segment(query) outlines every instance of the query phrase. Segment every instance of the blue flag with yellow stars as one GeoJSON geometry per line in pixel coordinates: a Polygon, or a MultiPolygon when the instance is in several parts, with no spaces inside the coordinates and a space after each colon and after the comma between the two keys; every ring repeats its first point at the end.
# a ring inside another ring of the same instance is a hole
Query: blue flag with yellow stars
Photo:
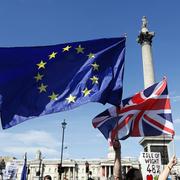
{"type": "Polygon", "coordinates": [[[115,105],[119,105],[121,101],[123,81],[125,50],[125,37],[115,38],[93,40],[61,44],[48,46],[32,47],[16,47],[0,48],[0,102],[1,122],[3,129],[11,127],[33,117],[37,117],[43,115],[62,111],[69,110],[89,102],[99,102],[103,104],[108,103],[115,105]]]}

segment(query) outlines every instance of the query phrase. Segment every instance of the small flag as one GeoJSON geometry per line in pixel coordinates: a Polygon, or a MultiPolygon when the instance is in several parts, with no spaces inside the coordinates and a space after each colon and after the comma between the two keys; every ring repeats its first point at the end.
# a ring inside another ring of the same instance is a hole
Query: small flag
{"type": "Polygon", "coordinates": [[[120,107],[113,107],[103,112],[97,116],[93,120],[93,126],[99,129],[106,138],[112,140],[118,135],[118,138],[124,140],[130,136],[134,137],[143,136],[156,136],[164,134],[170,135],[174,135],[174,129],[173,125],[171,112],[170,101],[168,94],[167,81],[165,78],[164,80],[158,83],[153,85],[129,98],[122,100],[122,103],[120,107]]]}
{"type": "Polygon", "coordinates": [[[0,106],[1,120],[3,129],[9,128],[30,118],[41,116],[47,114],[68,110],[72,109],[88,102],[99,102],[103,104],[108,103],[115,105],[119,105],[121,101],[123,80],[125,49],[125,37],[120,38],[116,38],[102,39],[54,45],[49,46],[33,47],[0,48],[0,106]]]}
{"type": "Polygon", "coordinates": [[[27,178],[27,153],[25,153],[24,159],[24,163],[21,175],[21,180],[26,180],[27,178]]]}

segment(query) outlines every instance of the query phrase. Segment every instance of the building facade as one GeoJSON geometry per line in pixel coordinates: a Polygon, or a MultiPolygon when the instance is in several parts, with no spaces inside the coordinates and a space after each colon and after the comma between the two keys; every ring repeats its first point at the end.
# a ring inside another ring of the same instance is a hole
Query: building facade
{"type": "MultiPolygon", "coordinates": [[[[111,158],[103,159],[67,159],[63,160],[62,167],[63,167],[63,171],[61,179],[66,180],[87,180],[89,176],[95,180],[104,180],[111,179],[113,175],[113,171],[114,159],[112,152],[109,152],[112,154],[107,156],[111,158]],[[88,170],[87,167],[87,163],[88,165],[88,170]]],[[[43,179],[44,175],[49,175],[51,176],[53,180],[59,180],[58,165],[60,161],[59,159],[41,159],[39,155],[36,155],[36,158],[33,160],[29,160],[27,161],[28,171],[28,180],[38,180],[43,179]]],[[[131,166],[138,168],[139,168],[139,163],[137,158],[122,158],[122,168],[124,173],[127,172],[128,167],[131,166]]],[[[22,171],[24,160],[16,160],[18,172],[17,173],[17,179],[20,179],[22,171]]],[[[38,153],[40,153],[39,150],[38,153]]]]}
{"type": "MultiPolygon", "coordinates": [[[[114,159],[112,151],[111,154],[107,154],[109,158],[103,159],[67,159],[63,160],[63,164],[62,164],[64,171],[62,174],[61,180],[87,180],[89,176],[95,180],[111,180],[113,175],[113,171],[114,159]],[[88,172],[87,169],[87,163],[88,165],[88,172]]],[[[35,159],[29,160],[27,162],[28,171],[27,180],[43,180],[44,175],[50,175],[52,178],[52,180],[59,180],[58,165],[60,161],[59,159],[41,159],[38,153],[42,153],[39,150],[36,155],[35,159]]],[[[125,174],[130,166],[136,168],[140,168],[140,164],[139,163],[138,158],[127,157],[121,159],[122,165],[122,173],[125,174]]],[[[12,161],[16,163],[17,165],[17,175],[16,179],[19,180],[21,179],[21,175],[24,161],[23,159],[19,160],[17,160],[13,158],[9,158],[5,160],[7,161],[6,162],[12,161]]],[[[179,159],[178,163],[172,170],[172,175],[173,175],[180,178],[180,159],[179,159]]]]}

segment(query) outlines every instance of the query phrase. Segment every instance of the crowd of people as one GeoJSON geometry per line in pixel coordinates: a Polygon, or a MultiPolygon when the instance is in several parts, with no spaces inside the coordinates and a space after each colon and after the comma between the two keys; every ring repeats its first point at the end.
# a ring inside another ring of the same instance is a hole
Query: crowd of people
{"type": "MultiPolygon", "coordinates": [[[[119,140],[117,139],[116,139],[111,143],[113,143],[113,147],[115,152],[114,169],[113,172],[114,180],[143,180],[143,178],[140,169],[135,168],[131,167],[129,168],[127,173],[126,173],[125,177],[123,177],[121,167],[121,145],[119,140]]],[[[172,168],[177,164],[177,160],[175,155],[174,155],[164,169],[161,173],[158,178],[158,180],[167,180],[168,177],[170,173],[172,168]]],[[[52,180],[51,176],[50,175],[46,175],[44,178],[44,180],[52,180]]]]}
{"type": "MultiPolygon", "coordinates": [[[[114,169],[114,180],[124,180],[122,179],[129,180],[143,180],[143,178],[140,170],[135,168],[130,168],[125,176],[126,177],[122,177],[121,164],[121,145],[119,140],[117,139],[116,139],[111,143],[113,143],[113,147],[115,152],[114,169]]],[[[167,180],[172,168],[177,164],[177,159],[175,155],[174,155],[164,169],[161,173],[158,178],[158,180],[167,180]]]]}

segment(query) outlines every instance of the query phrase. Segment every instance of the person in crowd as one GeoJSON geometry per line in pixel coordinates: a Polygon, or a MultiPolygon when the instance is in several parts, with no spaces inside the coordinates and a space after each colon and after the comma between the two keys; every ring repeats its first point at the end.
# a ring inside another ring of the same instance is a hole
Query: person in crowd
{"type": "Polygon", "coordinates": [[[89,175],[88,180],[93,180],[92,175],[92,171],[89,171],[89,175]]]}
{"type": "Polygon", "coordinates": [[[113,172],[114,180],[122,180],[121,165],[121,145],[118,139],[116,138],[115,138],[112,143],[115,153],[114,168],[113,172]]]}
{"type": "Polygon", "coordinates": [[[51,176],[50,175],[46,175],[44,178],[44,180],[52,180],[51,176]]]}
{"type": "Polygon", "coordinates": [[[177,159],[175,155],[173,155],[173,156],[165,168],[159,176],[158,180],[166,180],[168,177],[170,173],[172,168],[177,164],[177,159]]]}
{"type": "Polygon", "coordinates": [[[143,180],[143,178],[140,170],[136,168],[133,168],[133,167],[127,172],[126,176],[126,180],[143,180]]]}
{"type": "MultiPolygon", "coordinates": [[[[112,142],[115,153],[114,168],[113,174],[114,176],[114,180],[121,180],[123,179],[122,175],[121,162],[121,145],[119,140],[118,139],[114,139],[114,141],[112,142]]],[[[131,167],[128,172],[126,176],[125,175],[125,180],[143,180],[142,175],[140,170],[135,168],[131,167]]]]}
{"type": "MultiPolygon", "coordinates": [[[[114,168],[113,172],[114,180],[122,180],[121,162],[121,145],[118,139],[114,139],[113,142],[112,142],[115,153],[114,168]]],[[[166,180],[168,177],[172,168],[177,164],[177,159],[175,155],[171,158],[171,159],[168,164],[159,176],[158,179],[159,180],[166,180]]],[[[126,175],[125,179],[128,180],[143,180],[143,178],[140,170],[135,168],[131,167],[126,175]]]]}

